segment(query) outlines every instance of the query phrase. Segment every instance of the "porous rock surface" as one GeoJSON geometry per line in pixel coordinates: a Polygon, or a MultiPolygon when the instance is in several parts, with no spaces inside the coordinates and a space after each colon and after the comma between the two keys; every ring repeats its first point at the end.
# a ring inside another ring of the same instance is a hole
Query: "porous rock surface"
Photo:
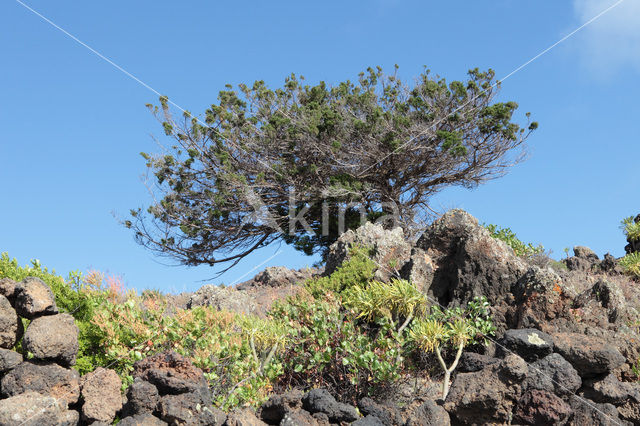
{"type": "Polygon", "coordinates": [[[66,313],[45,316],[34,319],[29,325],[24,335],[23,345],[25,349],[32,353],[36,359],[50,361],[54,361],[65,366],[70,366],[75,364],[79,345],[78,340],[78,335],[79,331],[72,316],[66,313]]]}
{"type": "Polygon", "coordinates": [[[23,317],[31,320],[43,315],[52,315],[58,313],[54,295],[51,289],[41,279],[34,277],[27,277],[15,287],[15,308],[19,315],[23,317]]]}

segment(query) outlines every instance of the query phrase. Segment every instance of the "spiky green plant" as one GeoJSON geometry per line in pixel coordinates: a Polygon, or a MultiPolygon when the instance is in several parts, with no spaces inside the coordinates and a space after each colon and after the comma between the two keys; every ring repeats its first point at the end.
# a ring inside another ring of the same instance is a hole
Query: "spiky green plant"
{"type": "Polygon", "coordinates": [[[444,372],[444,379],[442,389],[442,399],[445,399],[449,391],[451,374],[457,366],[464,348],[467,344],[481,341],[490,335],[494,334],[495,330],[489,312],[489,305],[485,298],[475,298],[465,309],[457,308],[442,310],[436,306],[432,307],[430,314],[414,320],[409,331],[409,339],[420,349],[428,353],[435,353],[439,363],[444,372]],[[456,351],[453,362],[448,367],[441,352],[447,347],[452,348],[456,351]]]}
{"type": "Polygon", "coordinates": [[[629,241],[640,241],[640,222],[635,223],[633,215],[624,219],[623,220],[621,226],[625,235],[629,241]]]}
{"type": "Polygon", "coordinates": [[[429,305],[426,296],[407,280],[394,279],[388,283],[376,281],[371,282],[365,286],[355,286],[345,291],[343,295],[343,302],[345,306],[356,311],[358,317],[371,321],[379,317],[385,317],[391,320],[393,324],[399,324],[398,333],[402,333],[413,318],[426,312],[429,305]]]}
{"type": "Polygon", "coordinates": [[[625,272],[635,277],[640,278],[640,252],[636,252],[628,254],[619,260],[619,264],[625,272]]]}

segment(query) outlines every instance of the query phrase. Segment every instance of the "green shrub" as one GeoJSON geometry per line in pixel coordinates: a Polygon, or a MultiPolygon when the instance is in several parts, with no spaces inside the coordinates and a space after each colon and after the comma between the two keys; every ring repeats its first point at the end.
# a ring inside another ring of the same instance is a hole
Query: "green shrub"
{"type": "Polygon", "coordinates": [[[633,215],[622,220],[621,226],[625,235],[629,241],[635,242],[640,240],[640,222],[635,223],[633,215]]]}
{"type": "Polygon", "coordinates": [[[505,242],[510,247],[514,250],[514,253],[518,256],[526,257],[544,253],[544,247],[541,245],[535,246],[531,243],[523,243],[510,228],[502,228],[496,225],[489,224],[487,225],[483,225],[491,234],[495,238],[505,242]]]}
{"type": "Polygon", "coordinates": [[[640,252],[635,252],[626,255],[619,260],[619,264],[624,272],[637,278],[640,278],[640,252]]]}
{"type": "Polygon", "coordinates": [[[375,331],[365,327],[351,314],[343,309],[337,299],[330,294],[322,300],[306,299],[302,297],[293,298],[284,303],[277,303],[271,314],[273,318],[292,324],[292,331],[282,357],[284,372],[278,382],[279,386],[286,388],[292,386],[305,388],[314,387],[326,387],[341,400],[353,402],[361,397],[371,395],[375,392],[382,392],[400,376],[401,364],[398,359],[398,347],[395,332],[389,321],[382,319],[377,321],[375,331]]]}
{"type": "Polygon", "coordinates": [[[83,284],[83,275],[77,271],[71,272],[67,280],[57,275],[54,270],[50,271],[37,260],[32,260],[30,265],[20,267],[16,259],[11,259],[7,252],[0,254],[0,279],[7,277],[18,282],[27,277],[37,277],[44,281],[54,293],[57,306],[60,311],[69,313],[75,318],[79,331],[79,351],[75,367],[81,374],[85,374],[104,364],[104,358],[98,344],[101,338],[100,331],[91,321],[97,307],[103,304],[109,298],[109,292],[94,288],[83,284]]]}
{"type": "Polygon", "coordinates": [[[495,334],[495,327],[490,316],[489,305],[484,297],[477,297],[463,309],[459,307],[443,310],[436,306],[432,306],[429,314],[413,321],[409,333],[409,340],[414,343],[416,347],[428,353],[435,353],[439,363],[445,373],[442,391],[442,399],[446,399],[449,389],[449,383],[451,374],[457,366],[464,347],[468,344],[487,343],[487,337],[495,334]],[[447,367],[443,354],[443,349],[455,349],[455,355],[451,364],[447,367]]]}
{"type": "Polygon", "coordinates": [[[332,292],[335,294],[340,294],[347,289],[356,286],[365,284],[372,280],[376,269],[376,264],[370,257],[366,249],[359,247],[353,247],[349,252],[349,258],[329,276],[310,279],[304,284],[308,291],[315,297],[321,297],[328,292],[332,292]]]}

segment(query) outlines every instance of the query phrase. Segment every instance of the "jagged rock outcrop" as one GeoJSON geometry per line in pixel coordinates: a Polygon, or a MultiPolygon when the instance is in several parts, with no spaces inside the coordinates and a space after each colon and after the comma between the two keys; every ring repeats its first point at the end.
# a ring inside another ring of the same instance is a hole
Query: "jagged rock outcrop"
{"type": "Polygon", "coordinates": [[[447,306],[451,303],[463,305],[477,296],[484,296],[493,304],[499,303],[511,292],[511,288],[527,270],[527,264],[515,255],[512,249],[503,242],[496,239],[469,214],[461,210],[451,210],[433,223],[418,240],[416,246],[425,251],[437,266],[429,292],[442,305],[447,306]]]}
{"type": "Polygon", "coordinates": [[[349,251],[354,247],[361,247],[371,252],[371,257],[378,266],[375,272],[375,278],[384,281],[397,274],[411,254],[412,245],[405,240],[404,231],[400,228],[388,230],[381,225],[368,222],[355,230],[350,230],[341,235],[335,243],[331,245],[326,259],[325,274],[328,275],[335,271],[349,256],[349,251]]]}

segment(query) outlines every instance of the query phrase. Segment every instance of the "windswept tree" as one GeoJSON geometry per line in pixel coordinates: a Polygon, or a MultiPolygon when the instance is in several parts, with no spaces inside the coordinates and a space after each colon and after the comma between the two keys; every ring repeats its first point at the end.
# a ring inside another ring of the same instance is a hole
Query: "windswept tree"
{"type": "Polygon", "coordinates": [[[253,251],[277,241],[288,243],[308,254],[324,251],[344,230],[359,226],[362,220],[390,220],[409,231],[413,229],[432,196],[447,186],[475,187],[481,183],[500,176],[523,158],[524,142],[537,123],[528,121],[523,127],[511,120],[518,105],[514,102],[495,102],[499,86],[492,71],[470,70],[467,81],[448,82],[426,70],[411,84],[405,84],[395,75],[385,75],[380,68],[370,68],[354,82],[346,81],[330,87],[323,82],[315,85],[305,84],[303,77],[289,76],[281,88],[272,90],[262,81],[220,91],[217,101],[199,118],[187,112],[178,117],[173,115],[167,98],[161,97],[159,106],[148,105],[173,143],[160,155],[143,154],[154,180],[154,203],[146,209],[133,210],[125,225],[134,230],[137,242],[157,253],[171,257],[186,265],[233,265],[253,251]]]}

